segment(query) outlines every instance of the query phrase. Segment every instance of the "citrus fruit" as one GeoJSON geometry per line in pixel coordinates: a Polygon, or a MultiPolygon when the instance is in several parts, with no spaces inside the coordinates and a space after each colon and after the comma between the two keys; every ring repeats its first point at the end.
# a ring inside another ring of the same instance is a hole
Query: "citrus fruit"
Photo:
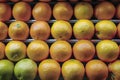
{"type": "Polygon", "coordinates": [[[80,39],[91,39],[93,37],[94,33],[94,25],[92,21],[85,19],[80,19],[82,20],[78,20],[77,23],[76,21],[73,27],[73,33],[75,37],[75,38],[79,40],[80,39]]]}
{"type": "Polygon", "coordinates": [[[3,59],[5,56],[5,44],[1,42],[0,43],[0,59],[3,59]]]}
{"type": "Polygon", "coordinates": [[[35,40],[33,41],[28,45],[27,50],[27,54],[29,58],[35,61],[40,61],[47,58],[49,54],[49,47],[47,43],[43,41],[39,40],[35,40]]]}
{"type": "Polygon", "coordinates": [[[111,39],[115,37],[117,30],[115,23],[109,20],[102,20],[98,22],[97,22],[95,26],[95,32],[96,30],[95,35],[100,39],[111,39]]]}
{"type": "Polygon", "coordinates": [[[31,26],[30,30],[30,34],[33,39],[40,40],[47,40],[49,38],[50,34],[50,27],[48,23],[44,21],[38,21],[34,22],[31,26]]]}
{"type": "Polygon", "coordinates": [[[99,42],[98,42],[96,46],[96,50],[98,58],[106,62],[111,62],[117,59],[119,55],[119,47],[117,43],[111,40],[103,40],[99,42]]]}
{"type": "Polygon", "coordinates": [[[12,38],[14,40],[26,40],[29,34],[29,28],[27,24],[25,22],[21,21],[14,21],[16,22],[12,22],[9,27],[9,34],[10,38],[12,38]]]}
{"type": "Polygon", "coordinates": [[[66,41],[60,40],[55,42],[51,45],[50,50],[50,54],[51,58],[58,61],[59,62],[63,62],[67,60],[71,57],[72,53],[72,49],[70,43],[69,43],[66,41]]]}
{"type": "Polygon", "coordinates": [[[7,44],[5,48],[5,54],[9,60],[14,61],[18,61],[26,57],[26,46],[23,42],[19,41],[11,41],[8,43],[7,44]]]}
{"type": "Polygon", "coordinates": [[[9,4],[5,3],[0,3],[0,21],[8,21],[11,17],[11,8],[9,4]]]}
{"type": "Polygon", "coordinates": [[[37,72],[37,65],[33,60],[25,58],[26,59],[23,59],[17,62],[15,66],[14,71],[15,77],[19,80],[34,80],[36,76],[37,72]]]}
{"type": "Polygon", "coordinates": [[[72,28],[70,23],[66,21],[62,20],[57,20],[59,21],[55,21],[52,26],[51,29],[51,33],[53,37],[54,38],[60,40],[69,40],[71,38],[72,34],[72,28]]]}
{"type": "Polygon", "coordinates": [[[119,20],[120,18],[120,4],[118,4],[116,8],[116,16],[119,20]]]}
{"type": "Polygon", "coordinates": [[[108,76],[108,69],[107,65],[103,62],[99,60],[93,60],[89,61],[86,65],[85,70],[86,68],[86,73],[89,80],[106,80],[108,76]]]}
{"type": "Polygon", "coordinates": [[[117,26],[117,33],[119,39],[120,37],[120,23],[118,23],[117,26]]]}
{"type": "Polygon", "coordinates": [[[38,70],[39,75],[41,80],[59,80],[60,74],[60,66],[58,62],[54,60],[50,59],[45,59],[47,60],[43,60],[39,65],[38,70]]]}
{"type": "Polygon", "coordinates": [[[53,10],[53,15],[56,20],[70,20],[73,14],[73,9],[69,2],[58,2],[54,5],[53,10]]]}
{"type": "Polygon", "coordinates": [[[7,37],[8,31],[8,27],[5,23],[1,22],[0,23],[0,40],[5,40],[7,37]]]}
{"type": "Polygon", "coordinates": [[[83,62],[86,62],[90,60],[94,57],[95,53],[95,47],[93,43],[91,41],[87,40],[80,40],[74,44],[73,47],[73,54],[75,58],[75,59],[79,60],[83,62]]]}
{"type": "Polygon", "coordinates": [[[0,80],[12,80],[13,75],[14,71],[13,73],[14,69],[14,65],[13,62],[10,61],[6,59],[2,59],[4,60],[0,60],[0,80]]]}
{"type": "Polygon", "coordinates": [[[13,11],[12,9],[13,16],[16,20],[27,21],[30,19],[31,15],[31,7],[28,3],[24,2],[20,2],[16,3],[13,7],[13,11]]]}
{"type": "Polygon", "coordinates": [[[112,19],[115,14],[116,10],[114,5],[110,2],[106,1],[104,1],[100,3],[95,6],[95,17],[98,19],[103,20],[108,19],[112,19]]]}
{"type": "Polygon", "coordinates": [[[108,67],[111,74],[111,80],[119,80],[120,78],[120,60],[117,60],[113,62],[108,64],[108,67]]]}
{"type": "Polygon", "coordinates": [[[49,4],[44,2],[39,2],[33,7],[32,14],[35,20],[49,21],[51,17],[52,12],[51,8],[49,4]]]}
{"type": "Polygon", "coordinates": [[[76,4],[74,8],[74,14],[77,19],[91,19],[91,18],[93,15],[93,8],[91,4],[87,2],[80,2],[76,4]]]}
{"type": "Polygon", "coordinates": [[[62,73],[64,80],[83,80],[84,75],[85,73],[85,69],[83,64],[79,61],[74,59],[69,59],[71,60],[65,61],[62,65],[62,73]]]}

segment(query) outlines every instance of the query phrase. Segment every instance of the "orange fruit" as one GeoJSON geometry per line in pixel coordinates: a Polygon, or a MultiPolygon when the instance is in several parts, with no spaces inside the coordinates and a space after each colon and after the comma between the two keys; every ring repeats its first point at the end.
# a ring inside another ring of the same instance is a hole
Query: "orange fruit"
{"type": "Polygon", "coordinates": [[[115,61],[118,57],[120,53],[119,54],[120,50],[119,52],[119,47],[117,43],[111,40],[103,40],[99,42],[98,42],[96,46],[96,50],[98,58],[106,62],[111,62],[115,61]]]}
{"type": "Polygon", "coordinates": [[[73,33],[76,39],[80,40],[81,39],[92,39],[92,38],[94,34],[94,25],[92,21],[86,19],[83,19],[79,20],[74,24],[73,29],[73,33]]]}
{"type": "Polygon", "coordinates": [[[59,80],[60,74],[60,65],[57,61],[50,59],[45,59],[47,60],[43,60],[39,65],[38,70],[39,75],[41,80],[59,80]]]}
{"type": "Polygon", "coordinates": [[[74,44],[73,48],[73,52],[75,59],[79,60],[83,62],[86,62],[90,60],[94,57],[95,53],[95,47],[93,43],[91,41],[87,40],[80,40],[74,44]]]}
{"type": "Polygon", "coordinates": [[[102,20],[98,22],[97,22],[95,26],[95,32],[96,30],[95,35],[100,39],[111,39],[115,37],[117,30],[115,23],[109,20],[102,20]]]}
{"type": "Polygon", "coordinates": [[[9,4],[5,3],[0,3],[0,21],[8,21],[11,17],[11,8],[9,4]]]}
{"type": "Polygon", "coordinates": [[[72,49],[70,43],[69,43],[66,41],[60,40],[55,42],[51,45],[50,50],[50,54],[51,58],[59,62],[63,62],[67,60],[71,57],[72,53],[72,49]]]}
{"type": "Polygon", "coordinates": [[[62,73],[64,80],[83,80],[84,75],[85,73],[85,69],[83,64],[79,61],[74,59],[69,59],[71,60],[65,61],[62,65],[62,73]]]}
{"type": "Polygon", "coordinates": [[[77,19],[91,19],[91,18],[93,15],[93,8],[91,4],[87,2],[80,2],[76,4],[74,8],[74,14],[77,19]]]}
{"type": "Polygon", "coordinates": [[[98,19],[103,20],[108,19],[112,19],[115,14],[116,10],[114,5],[110,2],[106,1],[104,1],[100,3],[95,6],[95,17],[98,19]]]}
{"type": "Polygon", "coordinates": [[[6,39],[8,32],[8,27],[5,23],[1,22],[0,23],[0,40],[2,40],[6,39]]]}
{"type": "Polygon", "coordinates": [[[0,43],[0,59],[3,59],[5,56],[5,44],[1,42],[0,43]]]}
{"type": "Polygon", "coordinates": [[[71,38],[72,34],[72,27],[70,23],[66,21],[60,20],[55,22],[54,22],[51,28],[51,33],[53,37],[54,38],[60,40],[69,40],[71,38]]]}
{"type": "Polygon", "coordinates": [[[120,18],[120,4],[118,4],[116,8],[116,16],[119,20],[120,18]]]}
{"type": "Polygon", "coordinates": [[[108,76],[108,69],[107,65],[103,62],[99,60],[92,60],[87,63],[85,69],[86,67],[86,73],[89,80],[106,80],[108,76]]]}
{"type": "Polygon", "coordinates": [[[118,23],[117,28],[117,33],[119,39],[120,37],[120,23],[118,23]]]}
{"type": "Polygon", "coordinates": [[[47,43],[43,41],[39,40],[35,40],[33,41],[28,45],[27,50],[27,56],[31,59],[35,61],[40,61],[47,58],[49,54],[49,47],[47,43]]]}
{"type": "Polygon", "coordinates": [[[112,80],[120,80],[120,60],[117,60],[113,62],[108,64],[109,71],[111,75],[110,78],[112,80]]]}
{"type": "Polygon", "coordinates": [[[52,12],[51,8],[49,4],[44,2],[39,2],[33,7],[32,14],[35,20],[38,20],[49,21],[51,17],[52,13],[52,12]]]}
{"type": "Polygon", "coordinates": [[[20,2],[16,3],[13,7],[13,11],[12,9],[13,16],[16,20],[27,21],[30,19],[31,15],[31,7],[28,3],[24,2],[20,2]]]}
{"type": "Polygon", "coordinates": [[[18,61],[26,57],[26,46],[23,42],[19,41],[11,41],[8,43],[7,44],[5,48],[5,54],[9,60],[14,61],[18,61]]]}
{"type": "Polygon", "coordinates": [[[26,40],[29,34],[29,28],[27,24],[25,22],[21,21],[14,21],[16,22],[12,22],[9,27],[9,34],[10,38],[12,38],[14,40],[26,40]]]}
{"type": "Polygon", "coordinates": [[[54,5],[53,10],[53,15],[56,20],[70,20],[73,14],[73,9],[69,2],[58,2],[54,5]]]}
{"type": "Polygon", "coordinates": [[[50,34],[50,27],[48,23],[44,21],[37,21],[33,23],[30,28],[30,34],[33,39],[40,40],[47,40],[49,38],[50,34]]]}

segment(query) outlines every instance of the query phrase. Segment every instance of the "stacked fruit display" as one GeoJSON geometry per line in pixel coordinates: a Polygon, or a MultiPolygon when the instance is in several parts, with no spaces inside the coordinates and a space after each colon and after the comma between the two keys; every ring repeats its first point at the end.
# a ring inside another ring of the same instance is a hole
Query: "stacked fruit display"
{"type": "Polygon", "coordinates": [[[0,80],[120,80],[120,62],[119,58],[120,54],[120,19],[120,7],[119,0],[112,0],[110,1],[100,0],[92,2],[92,0],[80,0],[82,1],[74,0],[60,0],[56,1],[48,0],[0,0],[0,58],[0,80]]]}

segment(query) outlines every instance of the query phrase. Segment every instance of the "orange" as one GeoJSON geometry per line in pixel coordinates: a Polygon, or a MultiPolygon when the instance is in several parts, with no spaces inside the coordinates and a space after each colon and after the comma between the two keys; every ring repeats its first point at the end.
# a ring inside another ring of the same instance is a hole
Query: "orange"
{"type": "Polygon", "coordinates": [[[67,60],[71,57],[72,53],[72,49],[70,43],[69,43],[66,41],[60,40],[55,42],[51,45],[50,50],[50,54],[51,58],[59,62],[63,62],[67,60]]]}
{"type": "Polygon", "coordinates": [[[74,8],[74,14],[77,19],[91,19],[91,18],[93,15],[93,8],[91,4],[87,2],[80,2],[76,4],[74,8]]]}
{"type": "Polygon", "coordinates": [[[97,22],[95,26],[95,32],[96,30],[95,35],[100,39],[111,39],[115,37],[117,30],[115,23],[109,20],[102,20],[98,22],[97,22]]]}
{"type": "Polygon", "coordinates": [[[11,17],[11,8],[9,4],[5,3],[0,3],[0,21],[8,21],[11,17]]]}
{"type": "Polygon", "coordinates": [[[117,43],[111,40],[103,40],[99,42],[98,42],[96,46],[96,50],[98,58],[106,62],[111,62],[115,61],[118,57],[120,53],[118,52],[120,52],[119,47],[117,43]]]}
{"type": "Polygon", "coordinates": [[[24,2],[20,2],[16,3],[13,7],[13,11],[12,9],[13,16],[16,20],[27,21],[30,19],[31,15],[31,7],[28,3],[24,2]]]}
{"type": "Polygon", "coordinates": [[[114,16],[116,11],[115,7],[112,3],[107,1],[104,1],[100,3],[95,6],[95,16],[96,18],[101,20],[112,19],[114,16]]]}
{"type": "Polygon", "coordinates": [[[39,2],[33,7],[32,14],[35,20],[38,20],[49,21],[51,17],[52,13],[52,12],[51,8],[49,4],[44,2],[39,2]]]}
{"type": "Polygon", "coordinates": [[[83,78],[85,74],[85,69],[83,64],[79,61],[74,59],[69,59],[71,60],[65,61],[62,65],[62,73],[64,80],[83,80],[83,78]]]}
{"type": "Polygon", "coordinates": [[[56,20],[70,20],[73,14],[73,9],[69,2],[58,2],[54,5],[53,10],[53,15],[56,20]]]}
{"type": "Polygon", "coordinates": [[[3,59],[5,56],[5,44],[1,42],[0,43],[0,59],[3,59]]]}
{"type": "Polygon", "coordinates": [[[94,25],[92,21],[85,19],[80,19],[82,20],[78,20],[77,23],[76,21],[73,27],[73,33],[76,39],[80,40],[81,39],[88,39],[86,40],[91,39],[92,39],[92,38],[94,34],[94,29],[95,31],[94,26],[94,25]]]}
{"type": "Polygon", "coordinates": [[[14,61],[15,61],[15,62],[20,60],[26,57],[26,46],[23,42],[19,41],[11,41],[8,43],[7,44],[5,48],[5,54],[9,60],[14,61]]]}
{"type": "Polygon", "coordinates": [[[72,34],[72,27],[70,23],[66,21],[62,20],[57,20],[59,21],[54,22],[51,28],[51,33],[53,37],[54,38],[60,40],[69,40],[71,38],[72,34]]]}
{"type": "Polygon", "coordinates": [[[95,53],[95,47],[93,43],[91,41],[87,40],[80,40],[74,44],[73,48],[73,52],[75,59],[79,60],[83,62],[86,62],[90,60],[94,57],[95,53]]]}
{"type": "Polygon", "coordinates": [[[8,27],[5,23],[1,22],[0,23],[0,40],[5,40],[7,36],[8,32],[8,27]]]}
{"type": "Polygon", "coordinates": [[[14,21],[16,22],[12,22],[9,27],[9,34],[10,38],[12,38],[14,40],[26,40],[29,34],[29,28],[27,24],[25,22],[21,21],[14,21]]]}
{"type": "Polygon", "coordinates": [[[119,39],[120,37],[120,23],[118,23],[117,28],[117,33],[119,39]]]}
{"type": "Polygon", "coordinates": [[[47,40],[49,38],[50,34],[50,27],[48,23],[44,21],[38,21],[34,22],[31,26],[30,30],[30,34],[33,39],[40,40],[47,40]]]}
{"type": "Polygon", "coordinates": [[[33,41],[28,45],[27,50],[27,56],[31,59],[35,61],[40,61],[47,58],[49,54],[49,47],[47,43],[43,41],[39,40],[35,40],[33,41]]]}
{"type": "Polygon", "coordinates": [[[39,75],[41,80],[59,80],[60,74],[60,64],[56,61],[52,59],[45,59],[47,60],[43,60],[39,65],[38,70],[39,75]]]}
{"type": "Polygon", "coordinates": [[[99,60],[92,60],[87,63],[85,69],[86,67],[86,73],[89,80],[106,80],[108,76],[108,69],[107,65],[103,62],[99,60]]]}

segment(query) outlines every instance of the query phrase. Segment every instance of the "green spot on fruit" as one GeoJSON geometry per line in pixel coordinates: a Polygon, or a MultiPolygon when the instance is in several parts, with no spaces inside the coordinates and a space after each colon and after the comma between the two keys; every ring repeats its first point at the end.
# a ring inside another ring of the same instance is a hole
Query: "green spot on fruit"
{"type": "Polygon", "coordinates": [[[20,28],[20,24],[16,24],[16,27],[19,28],[20,28]]]}

